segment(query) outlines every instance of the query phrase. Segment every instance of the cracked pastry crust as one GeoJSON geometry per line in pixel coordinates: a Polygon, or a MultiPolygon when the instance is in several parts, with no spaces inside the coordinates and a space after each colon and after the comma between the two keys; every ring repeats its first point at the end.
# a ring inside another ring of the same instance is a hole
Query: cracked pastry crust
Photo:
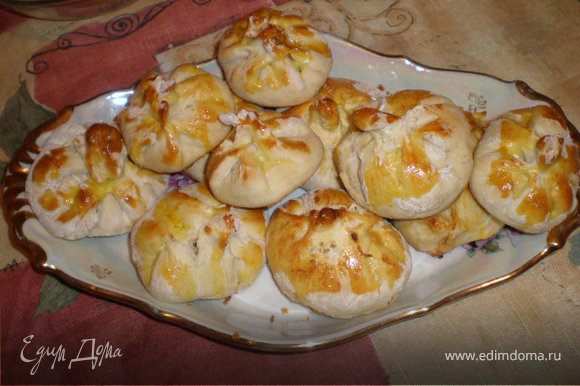
{"type": "Polygon", "coordinates": [[[190,166],[198,159],[213,149],[229,133],[230,127],[219,121],[219,114],[234,112],[233,97],[226,83],[222,80],[190,64],[185,64],[170,72],[164,73],[150,72],[143,78],[136,89],[128,107],[119,114],[118,121],[131,158],[135,163],[152,170],[163,173],[178,172],[190,166]]]}
{"type": "Polygon", "coordinates": [[[322,143],[304,119],[297,117],[285,117],[279,113],[271,112],[254,113],[243,110],[236,115],[232,114],[222,116],[223,120],[235,127],[222,143],[213,151],[207,163],[206,174],[209,186],[215,197],[222,202],[235,206],[249,208],[265,207],[276,203],[311,177],[320,164],[323,154],[322,143]]]}
{"type": "Polygon", "coordinates": [[[204,184],[194,184],[171,192],[160,199],[155,206],[141,217],[131,233],[130,240],[132,261],[143,284],[153,296],[163,301],[184,302],[200,299],[217,299],[232,295],[250,286],[257,278],[264,264],[265,236],[266,227],[263,211],[238,209],[220,203],[211,194],[204,184]]]}
{"type": "Polygon", "coordinates": [[[357,109],[352,115],[353,122],[360,131],[354,131],[347,134],[337,148],[337,160],[341,179],[347,190],[358,204],[383,217],[395,219],[423,218],[437,213],[451,205],[468,183],[472,168],[472,153],[476,142],[471,135],[472,128],[462,109],[455,105],[447,98],[422,90],[403,90],[388,96],[382,112],[371,108],[357,109]]]}
{"type": "Polygon", "coordinates": [[[297,199],[291,200],[277,210],[270,220],[267,232],[267,248],[268,264],[279,287],[290,299],[312,308],[316,312],[336,318],[349,318],[383,309],[395,299],[410,275],[412,263],[409,249],[401,234],[386,221],[359,206],[342,190],[328,189],[312,191],[297,199]]]}
{"type": "Polygon", "coordinates": [[[50,133],[42,145],[43,149],[32,165],[26,181],[26,194],[32,208],[42,225],[54,236],[71,240],[96,236],[111,236],[129,232],[136,221],[163,193],[168,185],[166,177],[139,167],[130,161],[119,130],[115,127],[104,124],[94,124],[89,127],[76,124],[66,118],[65,122],[50,133]]]}
{"type": "Polygon", "coordinates": [[[289,115],[299,116],[307,120],[315,133],[321,140],[324,146],[324,156],[320,166],[312,177],[301,186],[307,190],[327,188],[342,188],[334,160],[334,155],[337,145],[348,131],[352,129],[351,115],[354,110],[363,107],[369,107],[380,108],[387,94],[379,89],[374,89],[367,85],[356,81],[336,78],[329,78],[318,95],[307,102],[289,109],[283,113],[289,115]]]}
{"type": "Polygon", "coordinates": [[[326,80],[332,64],[331,52],[323,36],[309,25],[308,21],[296,15],[288,15],[274,9],[261,9],[234,24],[219,43],[217,59],[225,74],[226,79],[233,92],[244,99],[262,106],[277,107],[291,106],[305,102],[317,93],[326,80]]]}
{"type": "Polygon", "coordinates": [[[532,233],[540,233],[548,230],[561,223],[573,211],[577,204],[578,174],[578,150],[567,129],[567,124],[557,112],[549,106],[539,105],[534,107],[511,111],[500,116],[491,122],[475,152],[474,170],[470,182],[471,191],[479,203],[494,216],[509,225],[523,232],[532,233]]]}

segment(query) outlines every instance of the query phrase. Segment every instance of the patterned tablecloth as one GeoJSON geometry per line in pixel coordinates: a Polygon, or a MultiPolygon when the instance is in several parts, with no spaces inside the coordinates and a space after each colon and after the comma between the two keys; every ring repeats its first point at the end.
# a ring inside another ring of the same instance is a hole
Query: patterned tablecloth
{"type": "MultiPolygon", "coordinates": [[[[395,325],[353,342],[312,353],[281,355],[250,352],[218,344],[176,327],[154,321],[136,311],[80,293],[49,276],[35,273],[22,255],[10,246],[5,221],[0,219],[0,383],[388,383],[580,383],[580,234],[573,235],[565,247],[511,282],[444,307],[424,317],[395,325]],[[560,353],[560,361],[505,360],[449,361],[444,358],[447,352],[491,353],[495,352],[560,353]],[[71,362],[79,350],[107,350],[113,358],[71,362]]],[[[522,79],[538,91],[557,100],[573,125],[580,126],[580,59],[578,54],[580,2],[574,1],[544,2],[523,0],[463,2],[404,0],[314,0],[310,1],[248,0],[180,0],[154,1],[138,0],[128,8],[88,20],[69,22],[46,21],[27,18],[0,7],[0,172],[28,131],[48,119],[63,106],[81,103],[109,90],[129,87],[147,70],[159,64],[168,66],[187,61],[199,62],[211,58],[225,27],[237,18],[263,6],[277,6],[308,18],[319,28],[380,52],[405,55],[434,67],[485,72],[504,79],[522,79]]]]}

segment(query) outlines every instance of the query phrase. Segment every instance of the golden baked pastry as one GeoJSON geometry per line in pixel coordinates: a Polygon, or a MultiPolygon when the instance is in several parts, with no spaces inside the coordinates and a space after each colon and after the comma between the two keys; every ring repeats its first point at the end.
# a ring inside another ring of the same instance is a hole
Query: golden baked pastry
{"type": "Polygon", "coordinates": [[[235,126],[231,133],[212,153],[207,163],[206,174],[210,189],[216,198],[225,203],[240,207],[252,208],[269,206],[279,201],[311,177],[320,164],[323,154],[322,143],[304,119],[292,116],[286,117],[279,113],[271,112],[256,113],[243,110],[239,114],[222,115],[225,122],[235,126]]]}
{"type": "Polygon", "coordinates": [[[287,15],[272,9],[261,9],[235,23],[220,41],[217,57],[218,61],[224,72],[227,81],[232,90],[241,98],[260,105],[274,107],[290,106],[305,102],[316,94],[326,80],[332,64],[331,52],[323,36],[309,25],[308,21],[296,15],[287,15]]]}
{"type": "Polygon", "coordinates": [[[379,108],[387,94],[378,89],[373,89],[366,85],[352,80],[333,78],[329,78],[318,95],[307,102],[289,109],[283,114],[299,116],[307,120],[312,129],[321,140],[324,146],[324,156],[320,166],[316,172],[302,187],[308,190],[327,188],[338,188],[342,187],[334,161],[334,152],[336,147],[346,133],[351,127],[350,115],[354,110],[365,106],[379,108]]]}
{"type": "Polygon", "coordinates": [[[224,81],[190,64],[185,64],[170,72],[160,74],[154,71],[147,74],[138,85],[128,107],[119,114],[118,120],[131,158],[139,165],[158,172],[168,173],[181,171],[215,147],[229,133],[230,127],[218,120],[221,113],[230,113],[234,111],[234,102],[230,91],[224,81]]]}
{"type": "MultiPolygon", "coordinates": [[[[210,153],[208,153],[196,161],[189,167],[183,171],[183,172],[196,180],[201,182],[205,181],[205,171],[207,163],[210,153]]],[[[255,112],[260,112],[264,110],[261,107],[246,101],[240,98],[235,95],[233,95],[234,104],[236,113],[245,110],[255,112]]]]}
{"type": "Polygon", "coordinates": [[[50,132],[42,145],[43,149],[32,165],[26,181],[26,194],[31,207],[46,230],[54,236],[71,240],[92,236],[110,236],[129,232],[137,219],[145,212],[166,189],[167,179],[163,176],[137,166],[130,161],[119,130],[115,127],[104,124],[94,124],[88,128],[71,122],[68,115],[59,127],[50,132]]]}
{"type": "Polygon", "coordinates": [[[312,191],[296,200],[291,200],[277,210],[270,220],[267,232],[267,254],[268,264],[279,287],[290,299],[305,305],[322,314],[337,318],[348,318],[382,309],[392,302],[403,287],[411,272],[411,254],[405,241],[398,231],[383,219],[356,205],[345,191],[329,189],[312,191]]]}
{"type": "MultiPolygon", "coordinates": [[[[496,234],[505,225],[487,213],[477,202],[473,197],[467,186],[451,206],[439,213],[425,218],[405,220],[395,220],[393,224],[414,248],[438,257],[455,248],[470,242],[489,238],[496,234]]],[[[484,116],[480,113],[464,112],[471,126],[471,135],[474,143],[478,142],[484,133],[487,122],[484,116]]]]}
{"type": "Polygon", "coordinates": [[[158,201],[135,225],[130,238],[131,258],[144,285],[152,295],[161,300],[177,302],[185,302],[197,299],[209,299],[222,298],[236,293],[250,286],[257,278],[264,264],[265,220],[262,210],[244,210],[231,207],[216,201],[204,184],[193,184],[169,193],[158,201]]]}
{"type": "Polygon", "coordinates": [[[463,111],[448,99],[423,90],[403,90],[388,96],[383,112],[367,108],[356,110],[352,115],[353,122],[362,131],[354,131],[347,134],[337,148],[337,160],[341,179],[349,193],[358,204],[381,216],[396,219],[422,218],[438,213],[449,206],[467,185],[472,168],[472,153],[475,143],[471,135],[471,127],[463,111]]]}
{"type": "Polygon", "coordinates": [[[475,200],[467,187],[450,207],[435,215],[426,218],[407,220],[396,220],[392,223],[401,233],[410,245],[416,249],[435,256],[440,256],[457,247],[473,241],[490,238],[502,229],[504,224],[487,213],[475,200]]]}
{"type": "Polygon", "coordinates": [[[239,112],[243,110],[255,112],[259,112],[264,111],[264,110],[265,109],[260,106],[245,100],[241,98],[234,94],[232,94],[235,106],[235,113],[239,112]]]}
{"type": "Polygon", "coordinates": [[[479,203],[496,218],[523,232],[534,233],[544,232],[561,223],[573,211],[577,204],[578,174],[577,148],[566,128],[567,124],[557,112],[549,106],[539,105],[534,107],[511,111],[500,116],[491,122],[475,152],[474,168],[470,183],[471,191],[479,203]]]}
{"type": "Polygon", "coordinates": [[[205,171],[208,159],[209,159],[210,153],[207,153],[199,159],[193,163],[190,167],[184,170],[184,173],[188,175],[197,181],[201,182],[205,182],[206,178],[205,177],[205,171]]]}

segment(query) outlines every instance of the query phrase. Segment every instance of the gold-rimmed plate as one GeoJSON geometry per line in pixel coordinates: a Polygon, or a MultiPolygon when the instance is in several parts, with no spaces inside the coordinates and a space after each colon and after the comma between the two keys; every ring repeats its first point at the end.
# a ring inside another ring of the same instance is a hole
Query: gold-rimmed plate
{"type": "MultiPolygon", "coordinates": [[[[505,228],[493,239],[457,248],[440,260],[413,250],[413,270],[409,282],[396,301],[383,311],[347,320],[326,318],[290,301],[280,293],[266,267],[252,287],[226,301],[199,301],[183,304],[174,304],[157,301],[143,288],[129,260],[127,235],[69,241],[56,238],[47,233],[31,212],[24,193],[24,183],[31,163],[41,150],[45,134],[58,125],[58,117],[31,132],[11,162],[2,184],[3,206],[12,240],[37,269],[54,275],[90,294],[129,305],[160,320],[175,324],[220,341],[266,351],[297,351],[314,349],[345,342],[396,322],[422,315],[452,301],[514,278],[554,251],[563,246],[568,236],[578,224],[577,213],[572,214],[565,223],[552,230],[549,234],[523,235],[505,228]]],[[[403,57],[387,57],[366,50],[327,34],[334,61],[331,76],[354,79],[374,85],[382,84],[389,91],[411,88],[427,89],[446,96],[467,110],[487,113],[489,118],[508,110],[549,103],[561,113],[561,109],[550,99],[537,93],[520,81],[506,82],[487,75],[456,71],[440,70],[421,65],[403,57]]],[[[133,91],[121,90],[103,95],[74,108],[71,119],[79,123],[112,122],[133,91]]],[[[208,71],[219,74],[219,69],[214,60],[201,65],[208,71]]],[[[569,124],[573,139],[578,142],[578,132],[569,124]]],[[[291,197],[301,194],[299,189],[291,197]]]]}

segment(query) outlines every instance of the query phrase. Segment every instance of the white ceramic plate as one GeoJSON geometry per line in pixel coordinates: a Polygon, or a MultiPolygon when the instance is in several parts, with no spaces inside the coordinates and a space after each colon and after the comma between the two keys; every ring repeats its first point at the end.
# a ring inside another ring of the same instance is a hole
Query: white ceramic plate
{"type": "MultiPolygon", "coordinates": [[[[383,311],[349,320],[332,319],[315,314],[306,308],[291,302],[278,290],[266,266],[252,287],[231,298],[227,304],[223,301],[200,301],[184,304],[163,303],[153,298],[142,286],[129,260],[127,236],[68,241],[52,237],[31,214],[23,193],[23,180],[28,172],[28,166],[41,147],[46,127],[41,127],[31,134],[10,165],[3,186],[5,211],[13,240],[39,269],[49,272],[90,293],[130,305],[155,317],[219,340],[264,350],[281,351],[307,350],[347,341],[392,323],[426,313],[446,303],[515,277],[565,243],[566,237],[577,224],[576,214],[551,234],[523,235],[504,229],[493,240],[455,249],[440,259],[413,250],[413,269],[409,282],[396,301],[383,311]]],[[[561,111],[553,101],[533,91],[522,82],[505,82],[487,75],[434,69],[417,64],[405,58],[381,56],[327,34],[334,60],[331,76],[354,79],[374,85],[382,84],[390,92],[402,89],[421,88],[445,95],[464,108],[473,111],[486,111],[489,118],[508,110],[531,106],[539,103],[550,104],[561,111]]],[[[132,91],[114,91],[75,108],[72,119],[78,123],[110,122],[125,105],[132,91]]],[[[216,62],[212,61],[201,66],[208,71],[221,75],[216,62]]],[[[577,138],[576,130],[570,125],[573,137],[577,138]]],[[[295,191],[291,196],[298,196],[302,191],[295,191]]]]}

